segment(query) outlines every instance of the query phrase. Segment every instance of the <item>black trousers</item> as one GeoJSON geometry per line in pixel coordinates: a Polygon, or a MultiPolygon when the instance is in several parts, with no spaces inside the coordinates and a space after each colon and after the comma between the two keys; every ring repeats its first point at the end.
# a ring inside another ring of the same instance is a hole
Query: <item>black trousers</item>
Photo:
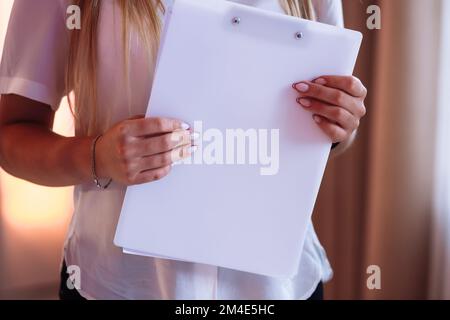
{"type": "Polygon", "coordinates": [[[60,275],[60,279],[59,296],[60,300],[86,300],[86,299],[82,297],[76,289],[69,289],[67,285],[67,281],[69,280],[69,275],[67,272],[67,267],[65,262],[64,260],[60,275]]]}
{"type": "MultiPolygon", "coordinates": [[[[76,289],[68,289],[67,282],[69,278],[67,271],[66,263],[64,261],[60,276],[61,278],[59,293],[60,300],[87,300],[82,297],[76,289]]],[[[323,300],[323,286],[322,282],[320,282],[311,297],[306,300],[323,300]]]]}

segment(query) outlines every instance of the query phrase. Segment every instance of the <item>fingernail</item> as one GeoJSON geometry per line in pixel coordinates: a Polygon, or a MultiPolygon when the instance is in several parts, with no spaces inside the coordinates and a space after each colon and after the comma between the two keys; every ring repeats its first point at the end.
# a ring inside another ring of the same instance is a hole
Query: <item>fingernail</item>
{"type": "Polygon", "coordinates": [[[200,138],[200,134],[196,132],[192,132],[194,133],[191,133],[191,140],[194,141],[198,140],[200,138]]]}
{"type": "Polygon", "coordinates": [[[314,114],[313,118],[316,123],[320,124],[322,121],[322,120],[319,116],[315,115],[314,114]]]}
{"type": "Polygon", "coordinates": [[[179,161],[174,162],[170,165],[173,167],[179,165],[180,165],[184,162],[181,160],[179,161]]]}
{"type": "Polygon", "coordinates": [[[314,81],[316,84],[324,85],[326,84],[326,80],[323,78],[319,78],[314,81]]]}
{"type": "Polygon", "coordinates": [[[193,153],[194,153],[198,150],[198,146],[191,146],[188,150],[188,152],[192,154],[193,153]]]}
{"type": "Polygon", "coordinates": [[[190,125],[186,123],[183,122],[181,125],[181,128],[184,130],[189,130],[190,129],[190,125]]]}
{"type": "Polygon", "coordinates": [[[309,89],[309,85],[308,85],[305,83],[298,83],[300,84],[296,84],[295,87],[298,91],[303,92],[307,92],[309,89]]]}
{"type": "Polygon", "coordinates": [[[311,100],[302,98],[301,98],[297,100],[302,106],[307,108],[311,106],[311,100]]]}

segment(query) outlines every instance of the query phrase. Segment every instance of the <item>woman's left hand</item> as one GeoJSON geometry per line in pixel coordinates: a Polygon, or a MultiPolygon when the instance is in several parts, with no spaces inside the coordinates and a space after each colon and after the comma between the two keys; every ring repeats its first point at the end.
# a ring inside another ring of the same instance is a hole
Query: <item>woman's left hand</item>
{"type": "Polygon", "coordinates": [[[349,139],[353,133],[359,126],[360,120],[366,113],[364,102],[367,94],[367,90],[358,78],[351,76],[323,76],[311,82],[304,81],[294,84],[293,88],[298,91],[299,95],[297,102],[304,108],[312,113],[314,119],[322,130],[329,136],[333,143],[338,143],[343,142],[349,139]]]}

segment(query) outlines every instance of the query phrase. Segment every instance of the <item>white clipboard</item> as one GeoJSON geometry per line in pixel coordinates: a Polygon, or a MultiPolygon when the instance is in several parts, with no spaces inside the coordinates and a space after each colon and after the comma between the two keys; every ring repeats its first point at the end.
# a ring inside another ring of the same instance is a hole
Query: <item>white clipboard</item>
{"type": "Polygon", "coordinates": [[[203,128],[196,127],[197,131],[208,132],[209,141],[199,141],[199,149],[190,161],[196,163],[176,165],[168,176],[160,181],[128,188],[116,232],[114,243],[127,253],[200,263],[274,277],[293,277],[297,271],[306,233],[329,154],[331,143],[314,122],[311,115],[296,103],[297,93],[290,87],[294,82],[314,79],[322,75],[352,75],[362,38],[360,33],[221,0],[175,0],[168,13],[147,115],[177,118],[192,124],[202,122],[203,128]],[[228,147],[225,131],[241,128],[250,134],[243,164],[221,164],[218,148],[219,132],[224,133],[223,141],[228,147]],[[272,164],[266,166],[266,172],[274,173],[276,146],[269,141],[277,141],[275,131],[279,133],[279,162],[277,174],[262,175],[265,161],[250,161],[251,155],[260,154],[249,147],[255,139],[247,129],[257,133],[256,140],[266,141],[266,155],[272,154],[272,164]],[[205,158],[211,160],[211,154],[215,164],[205,164],[205,158]]]}

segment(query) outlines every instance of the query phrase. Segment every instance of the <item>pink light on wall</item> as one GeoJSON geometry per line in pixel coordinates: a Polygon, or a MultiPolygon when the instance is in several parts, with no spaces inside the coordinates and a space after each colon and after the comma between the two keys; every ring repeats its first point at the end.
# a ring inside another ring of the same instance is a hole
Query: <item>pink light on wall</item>
{"type": "MultiPolygon", "coordinates": [[[[51,188],[39,186],[30,183],[13,177],[3,171],[0,171],[0,179],[1,205],[0,209],[5,227],[10,227],[16,229],[43,228],[48,229],[65,227],[68,216],[72,210],[72,187],[60,188],[51,188]]],[[[60,108],[56,115],[54,131],[65,136],[73,135],[73,125],[72,116],[66,103],[62,103],[60,108]]]]}
{"type": "MultiPolygon", "coordinates": [[[[35,185],[13,177],[0,170],[0,195],[1,199],[0,206],[0,215],[5,226],[9,226],[13,228],[29,228],[42,227],[46,228],[61,227],[66,225],[67,215],[71,210],[71,202],[72,188],[47,188],[35,185]]],[[[67,136],[73,135],[73,130],[72,117],[66,104],[64,102],[57,114],[55,121],[55,131],[60,134],[67,136]]],[[[6,31],[13,0],[2,0],[0,3],[0,52],[2,52],[3,46],[3,42],[6,31]]]]}

